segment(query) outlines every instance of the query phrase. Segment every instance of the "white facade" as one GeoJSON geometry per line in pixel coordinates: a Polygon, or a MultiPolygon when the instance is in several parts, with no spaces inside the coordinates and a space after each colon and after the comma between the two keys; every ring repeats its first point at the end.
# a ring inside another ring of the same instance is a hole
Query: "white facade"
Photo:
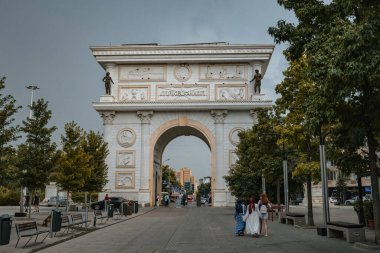
{"type": "Polygon", "coordinates": [[[109,169],[108,176],[109,181],[104,190],[111,195],[123,196],[128,199],[138,200],[142,204],[154,204],[154,198],[161,190],[161,173],[160,168],[163,152],[167,144],[176,137],[183,135],[192,135],[200,138],[209,146],[211,153],[212,198],[214,206],[226,206],[234,203],[223,178],[236,161],[234,151],[238,142],[237,134],[241,129],[250,129],[256,120],[254,108],[271,106],[272,102],[260,94],[253,94],[253,85],[250,81],[256,68],[264,75],[274,48],[274,45],[231,45],[223,43],[166,46],[156,45],[130,45],[99,47],[90,47],[98,63],[109,73],[114,82],[111,89],[111,95],[101,96],[100,101],[93,103],[94,108],[99,112],[104,121],[104,136],[109,146],[110,153],[107,159],[109,169]]]}

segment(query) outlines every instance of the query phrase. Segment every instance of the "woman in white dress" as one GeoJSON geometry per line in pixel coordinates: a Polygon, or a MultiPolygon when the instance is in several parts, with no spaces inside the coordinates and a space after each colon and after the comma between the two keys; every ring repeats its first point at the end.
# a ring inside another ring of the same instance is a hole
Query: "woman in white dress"
{"type": "Polygon", "coordinates": [[[246,234],[251,235],[254,237],[258,237],[260,232],[260,222],[258,210],[258,206],[254,203],[254,199],[252,198],[250,198],[249,203],[247,206],[247,210],[248,210],[244,218],[245,218],[246,225],[245,230],[246,234]]]}

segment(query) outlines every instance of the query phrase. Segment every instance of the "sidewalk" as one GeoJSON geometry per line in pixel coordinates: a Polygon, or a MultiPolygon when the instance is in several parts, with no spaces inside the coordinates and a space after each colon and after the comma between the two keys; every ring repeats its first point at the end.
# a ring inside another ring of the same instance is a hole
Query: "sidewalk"
{"type": "MultiPolygon", "coordinates": [[[[24,253],[34,252],[52,245],[55,245],[68,240],[79,237],[85,234],[126,221],[145,214],[155,209],[151,207],[145,207],[143,208],[139,207],[138,213],[126,216],[115,214],[113,218],[103,219],[103,223],[100,223],[100,219],[97,219],[96,225],[94,228],[94,215],[93,211],[88,211],[88,218],[89,222],[87,228],[87,230],[83,224],[83,228],[76,228],[73,232],[63,233],[64,228],[53,237],[48,236],[43,243],[40,243],[42,239],[47,235],[45,233],[38,236],[37,243],[34,243],[35,236],[27,245],[26,248],[22,248],[29,239],[28,237],[21,238],[16,249],[15,247],[18,238],[16,233],[15,224],[31,221],[36,221],[40,230],[49,230],[49,227],[42,226],[44,219],[50,215],[50,210],[44,210],[37,213],[32,213],[31,218],[25,217],[12,217],[12,225],[10,242],[6,245],[0,245],[0,253],[13,253],[26,252],[24,253]]],[[[13,215],[15,211],[18,211],[19,207],[8,207],[0,206],[0,215],[5,214],[13,215]]],[[[81,213],[84,219],[86,213],[82,211],[74,212],[66,212],[62,211],[63,215],[81,213]]]]}

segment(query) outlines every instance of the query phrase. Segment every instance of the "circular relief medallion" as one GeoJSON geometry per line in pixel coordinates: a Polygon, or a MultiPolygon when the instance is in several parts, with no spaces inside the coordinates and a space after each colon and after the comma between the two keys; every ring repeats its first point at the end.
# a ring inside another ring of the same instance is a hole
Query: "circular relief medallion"
{"type": "Polygon", "coordinates": [[[238,135],[240,131],[243,131],[244,129],[240,127],[239,127],[232,129],[230,132],[229,137],[231,144],[233,144],[235,147],[239,142],[240,140],[238,135]]]}
{"type": "Polygon", "coordinates": [[[177,80],[183,82],[188,81],[192,74],[190,66],[186,64],[182,64],[177,66],[174,69],[174,75],[177,80]]]}
{"type": "Polygon", "coordinates": [[[135,132],[132,129],[128,128],[124,128],[119,131],[117,135],[117,140],[120,146],[124,147],[128,147],[132,146],[135,142],[136,138],[135,132]]]}

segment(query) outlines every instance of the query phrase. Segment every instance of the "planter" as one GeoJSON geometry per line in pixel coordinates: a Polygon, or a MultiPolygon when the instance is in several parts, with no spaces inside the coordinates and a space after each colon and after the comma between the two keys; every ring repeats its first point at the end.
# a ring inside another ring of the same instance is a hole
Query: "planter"
{"type": "Polygon", "coordinates": [[[368,229],[373,230],[375,229],[375,220],[367,220],[367,225],[368,229]]]}

